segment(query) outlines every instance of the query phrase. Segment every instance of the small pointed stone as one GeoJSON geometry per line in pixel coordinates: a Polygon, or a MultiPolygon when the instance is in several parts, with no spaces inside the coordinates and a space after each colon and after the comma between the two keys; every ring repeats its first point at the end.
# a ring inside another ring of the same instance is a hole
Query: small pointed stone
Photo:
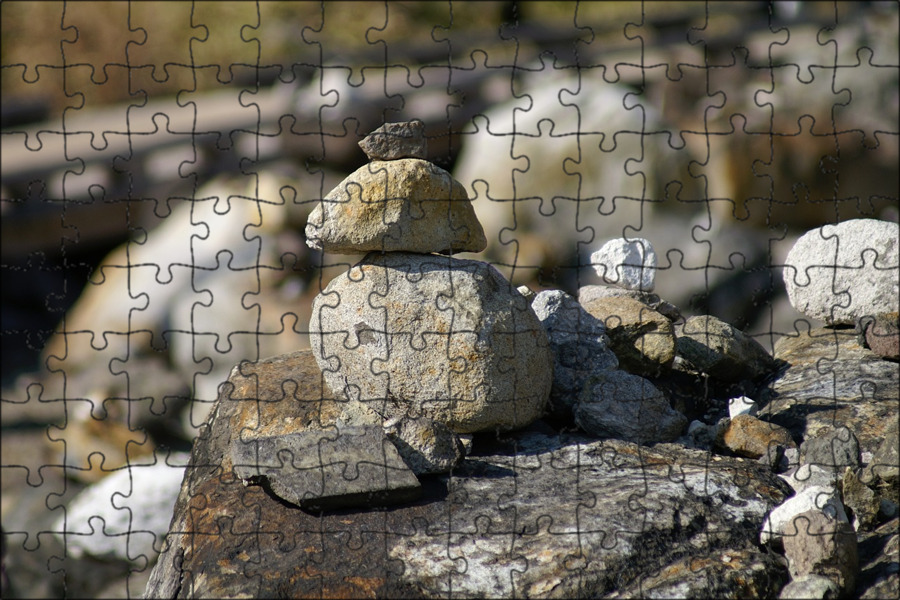
{"type": "Polygon", "coordinates": [[[404,158],[427,159],[427,141],[424,134],[424,125],[420,120],[406,122],[386,123],[373,131],[369,135],[359,142],[359,145],[366,154],[370,160],[394,160],[404,158]]]}

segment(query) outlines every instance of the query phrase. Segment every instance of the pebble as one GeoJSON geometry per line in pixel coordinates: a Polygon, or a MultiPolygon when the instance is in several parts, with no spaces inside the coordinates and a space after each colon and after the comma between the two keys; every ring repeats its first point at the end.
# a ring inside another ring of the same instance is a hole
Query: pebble
{"type": "Polygon", "coordinates": [[[359,399],[386,419],[406,415],[423,415],[446,425],[456,433],[523,428],[544,414],[551,388],[553,361],[546,333],[528,303],[489,263],[431,255],[394,252],[385,254],[371,253],[345,273],[336,277],[314,301],[310,329],[311,347],[329,388],[338,396],[359,399]]]}
{"type": "Polygon", "coordinates": [[[358,143],[370,160],[376,160],[383,161],[410,158],[427,159],[427,141],[423,122],[415,120],[415,121],[387,123],[376,129],[358,143]]]}
{"type": "Polygon", "coordinates": [[[685,320],[679,308],[673,304],[661,298],[656,294],[637,290],[632,290],[606,285],[586,285],[580,287],[578,291],[578,301],[584,305],[597,298],[628,297],[639,301],[668,318],[671,322],[679,322],[685,320]]]}
{"type": "Polygon", "coordinates": [[[733,419],[739,415],[744,414],[755,416],[758,414],[758,406],[756,402],[746,396],[739,396],[741,397],[732,398],[728,400],[729,417],[733,419]]]}
{"type": "Polygon", "coordinates": [[[425,253],[481,252],[486,246],[486,238],[463,186],[445,170],[425,160],[409,158],[397,160],[371,162],[361,167],[341,182],[310,213],[305,231],[308,246],[322,251],[341,254],[357,254],[373,251],[403,251],[425,253]]]}
{"type": "Polygon", "coordinates": [[[780,446],[784,448],[797,447],[788,430],[778,425],[760,420],[748,414],[742,414],[730,419],[729,423],[720,429],[716,441],[717,447],[729,450],[735,454],[748,458],[757,459],[768,454],[771,447],[780,446]]]}
{"type": "Polygon", "coordinates": [[[865,345],[878,355],[893,361],[900,361],[900,313],[895,312],[891,313],[884,313],[877,315],[873,318],[863,318],[858,326],[863,329],[865,345]]]}
{"type": "Polygon", "coordinates": [[[596,372],[618,368],[619,361],[610,349],[610,341],[603,323],[589,313],[572,297],[560,290],[546,290],[536,295],[531,306],[547,334],[554,361],[553,370],[553,383],[550,395],[550,409],[554,416],[571,420],[573,406],[588,379],[596,372]]]}
{"type": "Polygon", "coordinates": [[[603,281],[626,289],[650,292],[654,290],[657,262],[657,257],[652,245],[648,240],[641,238],[628,239],[618,238],[609,241],[591,255],[590,260],[597,274],[603,281]]]}
{"type": "Polygon", "coordinates": [[[854,323],[861,317],[900,311],[900,260],[898,256],[898,243],[900,228],[897,223],[872,219],[853,219],[834,225],[827,225],[809,231],[799,238],[788,254],[783,272],[783,277],[791,305],[806,316],[824,321],[829,324],[854,323]]]}

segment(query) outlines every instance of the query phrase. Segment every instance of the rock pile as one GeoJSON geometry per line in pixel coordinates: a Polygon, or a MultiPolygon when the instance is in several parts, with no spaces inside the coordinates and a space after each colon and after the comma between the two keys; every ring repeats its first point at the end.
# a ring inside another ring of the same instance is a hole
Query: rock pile
{"type": "Polygon", "coordinates": [[[481,252],[487,241],[463,187],[444,170],[425,160],[427,151],[422,122],[387,123],[359,143],[371,161],[343,180],[310,215],[306,229],[308,246],[328,252],[368,255],[336,278],[314,299],[309,330],[311,349],[329,391],[341,404],[334,423],[312,422],[274,434],[249,431],[233,441],[230,451],[235,473],[246,483],[259,483],[282,500],[309,510],[331,510],[344,507],[381,505],[414,500],[421,491],[417,476],[451,471],[465,455],[465,440],[472,432],[520,429],[544,415],[552,379],[552,358],[544,331],[525,298],[488,263],[452,258],[452,252],[481,252]],[[343,465],[361,465],[349,476],[343,465]]]}
{"type": "MultiPolygon", "coordinates": [[[[783,337],[773,356],[741,331],[707,314],[684,319],[677,308],[647,291],[653,287],[652,246],[642,243],[638,281],[610,261],[606,270],[624,275],[610,285],[584,287],[577,300],[559,290],[516,291],[486,263],[435,254],[454,251],[457,232],[435,219],[431,247],[409,250],[422,210],[400,225],[386,217],[369,233],[351,230],[354,222],[309,221],[318,236],[309,240],[327,250],[337,238],[377,247],[319,294],[310,327],[313,349],[236,367],[221,393],[207,427],[195,443],[163,552],[147,586],[146,597],[250,596],[397,597],[439,596],[653,597],[878,597],[895,595],[898,497],[898,373],[895,364],[858,343],[865,330],[826,328],[783,337]]],[[[416,176],[394,182],[410,153],[424,154],[413,125],[393,124],[363,144],[388,187],[411,199],[419,190],[416,176]]],[[[351,176],[331,197],[353,215],[368,192],[351,176]]],[[[613,245],[622,257],[629,256],[627,240],[613,245]]],[[[460,223],[471,207],[459,199],[460,223]]],[[[858,315],[873,315],[872,306],[860,305],[858,315]]]]}
{"type": "Polygon", "coordinates": [[[335,278],[315,300],[310,325],[311,347],[331,390],[353,402],[361,402],[384,420],[426,417],[460,433],[523,427],[543,415],[550,389],[552,360],[544,332],[524,298],[488,263],[432,254],[482,251],[487,241],[463,187],[444,170],[416,156],[424,155],[424,136],[420,122],[385,125],[360,143],[372,161],[345,179],[310,216],[307,232],[310,246],[343,253],[371,252],[345,274],[335,278]]]}

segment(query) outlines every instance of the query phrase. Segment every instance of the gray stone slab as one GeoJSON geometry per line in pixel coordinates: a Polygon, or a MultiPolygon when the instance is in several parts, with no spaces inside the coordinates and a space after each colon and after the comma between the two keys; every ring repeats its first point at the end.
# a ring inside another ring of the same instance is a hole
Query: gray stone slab
{"type": "Polygon", "coordinates": [[[257,482],[283,500],[305,509],[322,510],[361,506],[376,506],[416,500],[420,493],[420,486],[416,477],[403,461],[392,443],[386,439],[380,428],[365,426],[317,431],[309,430],[291,434],[246,440],[235,439],[230,447],[235,473],[245,481],[257,482]]]}

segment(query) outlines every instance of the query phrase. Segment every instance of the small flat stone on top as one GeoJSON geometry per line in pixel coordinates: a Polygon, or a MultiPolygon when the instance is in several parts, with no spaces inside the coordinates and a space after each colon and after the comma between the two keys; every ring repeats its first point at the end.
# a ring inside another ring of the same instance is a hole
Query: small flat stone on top
{"type": "Polygon", "coordinates": [[[424,123],[417,120],[405,122],[386,123],[373,131],[369,135],[359,142],[359,145],[366,154],[370,160],[394,160],[404,158],[427,159],[427,141],[424,134],[424,123]]]}

